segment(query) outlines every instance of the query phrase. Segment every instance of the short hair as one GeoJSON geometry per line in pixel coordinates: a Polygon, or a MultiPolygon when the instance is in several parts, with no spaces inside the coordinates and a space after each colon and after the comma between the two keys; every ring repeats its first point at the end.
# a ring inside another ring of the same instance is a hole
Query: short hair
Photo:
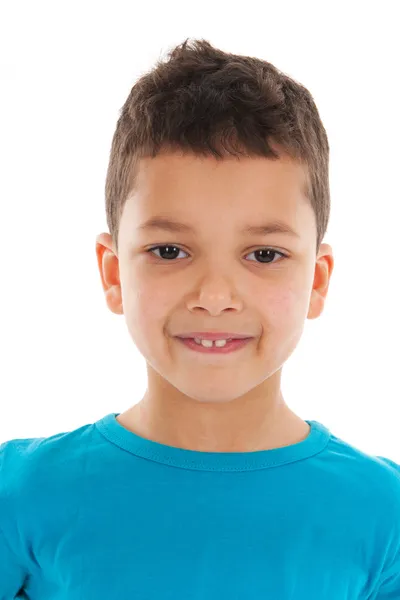
{"type": "Polygon", "coordinates": [[[204,39],[192,41],[188,38],[169,52],[166,60],[159,60],[153,69],[141,76],[133,86],[122,108],[112,140],[105,186],[107,224],[117,252],[120,219],[127,198],[134,188],[136,166],[141,158],[154,157],[163,150],[179,151],[223,160],[226,156],[263,156],[275,160],[280,158],[276,145],[305,167],[307,183],[305,192],[315,214],[317,233],[316,247],[318,251],[328,225],[330,209],[329,170],[329,145],[327,135],[312,95],[305,87],[282,72],[270,63],[258,58],[228,53],[214,47],[204,39]]]}

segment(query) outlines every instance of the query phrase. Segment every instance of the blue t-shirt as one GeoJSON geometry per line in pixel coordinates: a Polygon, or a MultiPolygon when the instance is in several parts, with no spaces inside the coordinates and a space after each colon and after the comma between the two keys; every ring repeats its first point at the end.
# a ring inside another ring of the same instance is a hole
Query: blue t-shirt
{"type": "Polygon", "coordinates": [[[161,444],[131,433],[115,419],[121,413],[112,413],[94,423],[46,438],[13,439],[0,445],[0,600],[20,599],[47,600],[400,600],[400,466],[387,458],[371,456],[340,440],[318,421],[306,421],[311,427],[308,438],[296,444],[274,449],[242,453],[207,452],[188,450],[161,444]]]}

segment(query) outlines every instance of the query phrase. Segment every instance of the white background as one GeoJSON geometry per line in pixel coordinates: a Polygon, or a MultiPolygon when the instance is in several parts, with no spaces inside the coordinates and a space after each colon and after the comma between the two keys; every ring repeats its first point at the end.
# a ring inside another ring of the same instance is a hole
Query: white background
{"type": "Polygon", "coordinates": [[[145,362],[131,340],[123,317],[112,314],[106,306],[95,254],[95,236],[106,229],[104,186],[112,137],[121,108],[135,80],[184,38],[204,38],[225,51],[263,57],[307,87],[315,99],[330,141],[331,220],[324,240],[333,247],[335,264],[326,306],[321,318],[306,322],[302,340],[283,369],[283,394],[288,405],[304,419],[321,421],[337,436],[369,453],[386,456],[400,463],[400,399],[399,172],[400,124],[398,2],[215,2],[152,2],[10,1],[0,4],[0,222],[1,226],[0,341],[0,442],[14,438],[49,436],[89,424],[112,412],[122,412],[140,400],[146,388],[145,362]]]}

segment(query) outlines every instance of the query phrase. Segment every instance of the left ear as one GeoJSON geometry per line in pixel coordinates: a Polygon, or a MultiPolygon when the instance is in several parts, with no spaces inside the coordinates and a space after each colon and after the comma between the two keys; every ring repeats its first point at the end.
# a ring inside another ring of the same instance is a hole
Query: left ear
{"type": "Polygon", "coordinates": [[[334,265],[333,253],[330,245],[325,243],[320,246],[316,261],[314,279],[310,303],[307,319],[314,319],[319,317],[323,311],[333,269],[334,265]]]}

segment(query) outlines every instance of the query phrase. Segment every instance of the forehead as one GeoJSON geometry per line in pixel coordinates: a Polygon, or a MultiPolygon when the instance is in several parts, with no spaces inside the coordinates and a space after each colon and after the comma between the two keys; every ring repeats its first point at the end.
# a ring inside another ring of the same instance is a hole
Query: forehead
{"type": "Polygon", "coordinates": [[[283,153],[279,159],[260,157],[229,157],[219,160],[211,156],[205,157],[187,153],[172,153],[162,152],[154,158],[141,158],[136,165],[132,192],[138,191],[142,194],[151,195],[167,194],[171,190],[175,194],[191,194],[208,192],[209,198],[213,200],[229,196],[233,198],[244,191],[248,194],[260,196],[271,199],[276,195],[281,196],[293,195],[307,197],[308,193],[308,171],[306,167],[283,153]]]}
{"type": "Polygon", "coordinates": [[[142,231],[145,223],[161,216],[172,221],[188,224],[191,229],[200,232],[203,228],[209,230],[211,224],[237,230],[254,229],[258,226],[279,221],[300,234],[310,228],[310,221],[314,218],[307,192],[308,176],[306,169],[286,155],[276,160],[263,157],[224,158],[223,160],[176,152],[160,154],[154,158],[144,158],[139,161],[132,182],[132,190],[124,207],[125,219],[130,223],[129,230],[142,231]]]}

